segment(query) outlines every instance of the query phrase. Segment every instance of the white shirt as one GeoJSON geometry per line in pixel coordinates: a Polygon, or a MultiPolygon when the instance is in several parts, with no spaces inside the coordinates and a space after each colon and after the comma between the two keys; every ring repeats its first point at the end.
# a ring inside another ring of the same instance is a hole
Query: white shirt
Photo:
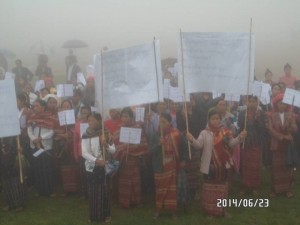
{"type": "Polygon", "coordinates": [[[40,133],[40,138],[42,139],[41,144],[42,142],[43,148],[44,150],[48,150],[52,149],[53,141],[52,136],[53,138],[54,131],[51,129],[36,127],[33,129],[30,125],[27,129],[29,138],[30,138],[30,145],[32,149],[35,148],[33,141],[38,138],[39,138],[39,131],[40,133]]]}
{"type": "Polygon", "coordinates": [[[279,113],[280,118],[282,126],[284,123],[284,113],[279,113]]]}

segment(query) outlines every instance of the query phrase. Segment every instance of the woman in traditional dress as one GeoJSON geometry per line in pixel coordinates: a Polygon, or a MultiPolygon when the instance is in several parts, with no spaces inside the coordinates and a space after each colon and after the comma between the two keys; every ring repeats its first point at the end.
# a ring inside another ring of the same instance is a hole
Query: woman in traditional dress
{"type": "Polygon", "coordinates": [[[1,179],[3,190],[3,192],[7,205],[3,207],[3,211],[8,211],[13,209],[17,212],[22,211],[25,203],[25,187],[24,183],[21,183],[20,178],[20,173],[18,161],[17,157],[18,151],[21,151],[21,149],[17,149],[17,142],[16,137],[6,137],[0,139],[0,163],[1,179]]]}
{"type": "Polygon", "coordinates": [[[156,205],[156,212],[153,218],[156,219],[158,218],[162,210],[166,210],[172,212],[172,218],[176,219],[177,201],[177,177],[179,168],[183,169],[186,163],[183,159],[181,149],[182,143],[183,141],[180,133],[176,128],[171,127],[172,120],[171,116],[167,113],[161,113],[160,116],[160,128],[162,132],[161,139],[157,138],[158,142],[156,146],[155,145],[152,152],[153,154],[153,164],[155,184],[155,189],[156,195],[155,199],[156,205]]]}
{"type": "Polygon", "coordinates": [[[85,167],[87,172],[89,204],[89,222],[110,222],[111,218],[111,209],[110,184],[110,179],[109,175],[106,175],[105,166],[108,160],[115,151],[115,147],[112,140],[111,136],[105,131],[103,135],[102,124],[102,120],[101,115],[97,113],[92,113],[88,118],[88,122],[89,126],[87,130],[83,135],[82,140],[82,155],[85,159],[85,167]]]}
{"type": "Polygon", "coordinates": [[[292,188],[293,171],[293,167],[289,167],[287,164],[287,160],[288,150],[290,148],[293,141],[293,133],[297,132],[297,127],[293,113],[289,109],[289,108],[286,104],[282,102],[283,98],[283,94],[278,94],[273,100],[274,112],[272,112],[269,118],[268,128],[271,135],[271,142],[270,147],[272,154],[272,170],[271,174],[272,180],[272,188],[270,196],[274,197],[278,194],[283,193],[289,198],[293,197],[292,188]]]}
{"type": "MultiPolygon", "coordinates": [[[[121,129],[117,130],[114,135],[113,135],[117,150],[115,156],[116,159],[120,161],[121,167],[119,173],[119,201],[120,205],[124,208],[130,208],[131,205],[140,206],[141,202],[141,184],[140,165],[141,157],[149,153],[146,138],[143,131],[141,135],[141,140],[139,144],[119,143],[121,129]]],[[[129,108],[124,108],[121,113],[122,127],[133,128],[140,128],[140,126],[135,123],[133,117],[133,111],[129,108]]]]}
{"type": "Polygon", "coordinates": [[[52,113],[45,111],[46,106],[45,102],[41,100],[37,100],[34,104],[33,109],[34,113],[29,117],[28,122],[28,126],[27,130],[30,141],[30,145],[33,156],[33,163],[34,183],[39,195],[46,196],[50,196],[53,192],[54,187],[53,176],[53,155],[52,151],[53,139],[53,130],[56,122],[52,116],[52,113]]]}
{"type": "Polygon", "coordinates": [[[82,135],[84,131],[80,129],[84,129],[84,124],[88,124],[88,117],[90,116],[91,112],[91,108],[86,106],[83,106],[80,111],[80,116],[77,120],[75,126],[76,127],[72,130],[73,132],[73,153],[75,161],[79,166],[80,189],[80,193],[83,198],[87,198],[87,185],[85,167],[85,160],[82,156],[81,141],[82,143],[82,135]]]}
{"type": "Polygon", "coordinates": [[[242,159],[241,161],[242,183],[242,189],[240,193],[242,196],[244,193],[247,189],[251,191],[254,195],[258,195],[258,189],[261,183],[261,177],[262,155],[262,139],[266,136],[262,135],[266,132],[266,118],[265,114],[262,110],[258,108],[258,98],[255,96],[248,96],[247,110],[242,111],[239,115],[239,121],[238,123],[241,130],[245,130],[245,118],[247,114],[247,128],[246,126],[247,133],[247,137],[243,145],[241,152],[242,159]]]}
{"type": "Polygon", "coordinates": [[[231,149],[229,148],[241,143],[247,135],[247,131],[243,131],[234,139],[231,132],[229,129],[223,127],[221,123],[221,118],[216,110],[211,110],[208,115],[208,124],[205,130],[201,131],[199,136],[196,140],[191,134],[187,134],[187,139],[191,142],[192,146],[198,149],[202,149],[201,161],[200,166],[200,170],[204,175],[204,181],[202,194],[202,203],[204,210],[208,215],[221,216],[228,215],[225,211],[225,207],[218,207],[217,200],[220,199],[226,199],[228,195],[228,182],[227,171],[233,166],[231,149]]]}

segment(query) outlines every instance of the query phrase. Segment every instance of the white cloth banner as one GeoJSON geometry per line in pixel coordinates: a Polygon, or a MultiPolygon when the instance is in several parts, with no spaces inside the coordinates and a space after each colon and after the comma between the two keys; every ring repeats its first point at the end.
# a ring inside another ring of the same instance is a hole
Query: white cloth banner
{"type": "Polygon", "coordinates": [[[161,68],[160,49],[159,40],[151,43],[122,49],[104,52],[102,54],[102,60],[101,58],[101,54],[96,55],[94,64],[96,80],[95,84],[96,88],[96,106],[102,110],[101,104],[102,100],[101,97],[101,93],[103,93],[103,99],[104,109],[119,108],[156,102],[163,101],[163,90],[161,68]],[[102,89],[102,79],[104,84],[102,89]],[[103,67],[101,70],[101,64],[103,67]]]}
{"type": "Polygon", "coordinates": [[[119,141],[122,143],[139,144],[140,144],[141,138],[141,128],[135,128],[121,127],[120,133],[120,137],[119,141]]]}
{"type": "MultiPolygon", "coordinates": [[[[184,71],[186,91],[187,93],[202,92],[212,92],[217,90],[218,92],[223,93],[247,94],[247,90],[249,69],[249,33],[184,33],[182,35],[182,50],[181,47],[181,39],[180,34],[178,40],[178,48],[179,76],[180,87],[182,84],[182,74],[184,71]],[[182,68],[182,54],[183,56],[183,62],[184,68],[182,68]]],[[[250,84],[252,84],[254,73],[254,35],[252,35],[251,54],[251,65],[250,84]]]]}
{"type": "Polygon", "coordinates": [[[14,80],[10,79],[6,80],[1,80],[0,83],[0,128],[1,126],[0,133],[0,137],[6,137],[15,136],[20,134],[19,113],[17,106],[15,90],[14,80]]]}
{"type": "Polygon", "coordinates": [[[286,89],[284,95],[283,102],[290,105],[300,107],[300,92],[293,89],[287,88],[286,89]]]}
{"type": "Polygon", "coordinates": [[[75,114],[74,109],[70,109],[72,110],[67,110],[59,112],[58,111],[58,115],[60,126],[66,125],[75,124],[75,114]]]}

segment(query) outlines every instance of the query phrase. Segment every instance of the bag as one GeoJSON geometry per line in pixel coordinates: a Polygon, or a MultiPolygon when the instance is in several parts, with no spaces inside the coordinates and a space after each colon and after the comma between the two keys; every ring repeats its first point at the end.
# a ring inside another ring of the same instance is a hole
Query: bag
{"type": "Polygon", "coordinates": [[[112,159],[108,161],[105,166],[105,173],[106,175],[110,174],[114,172],[117,172],[120,166],[120,162],[116,160],[112,159]]]}

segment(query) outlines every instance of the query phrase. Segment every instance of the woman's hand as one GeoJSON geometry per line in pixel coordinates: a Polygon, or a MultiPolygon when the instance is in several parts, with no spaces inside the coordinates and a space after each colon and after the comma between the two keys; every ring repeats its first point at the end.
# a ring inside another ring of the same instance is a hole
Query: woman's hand
{"type": "Polygon", "coordinates": [[[99,166],[104,167],[106,163],[106,161],[105,160],[97,159],[95,162],[97,166],[99,166]]]}
{"type": "Polygon", "coordinates": [[[186,135],[187,140],[191,142],[195,141],[194,140],[194,138],[192,134],[188,133],[186,135]]]}
{"type": "Polygon", "coordinates": [[[248,131],[244,130],[239,134],[240,139],[245,139],[247,136],[247,132],[248,131]]]}

